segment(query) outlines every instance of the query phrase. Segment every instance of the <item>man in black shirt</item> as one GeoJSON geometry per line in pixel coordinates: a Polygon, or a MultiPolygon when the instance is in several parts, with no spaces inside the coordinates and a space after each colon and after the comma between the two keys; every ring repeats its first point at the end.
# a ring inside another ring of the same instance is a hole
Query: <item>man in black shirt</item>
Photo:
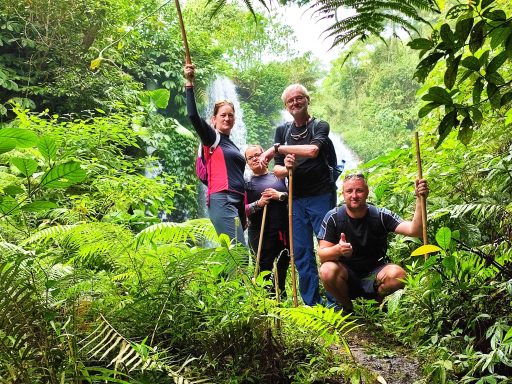
{"type": "MultiPolygon", "coordinates": [[[[347,310],[353,309],[351,299],[358,297],[374,298],[380,301],[385,296],[403,287],[403,280],[406,276],[404,269],[395,264],[388,263],[386,258],[387,246],[387,234],[392,232],[408,236],[419,237],[422,233],[421,205],[417,199],[415,212],[412,221],[404,221],[397,215],[387,209],[375,207],[366,203],[369,191],[365,178],[362,174],[352,174],[345,177],[343,185],[343,195],[345,204],[330,211],[325,216],[319,236],[318,254],[321,262],[320,277],[326,290],[335,297],[337,303],[347,310]]],[[[428,196],[428,188],[426,180],[416,180],[416,196],[423,195],[428,196]]]]}
{"type": "Polygon", "coordinates": [[[311,306],[320,303],[318,268],[314,251],[314,239],[313,234],[318,234],[323,219],[326,213],[335,206],[333,192],[335,187],[326,158],[327,142],[330,128],[327,122],[312,117],[308,111],[310,97],[306,88],[300,84],[294,84],[287,87],[282,94],[282,99],[287,110],[293,116],[293,122],[287,123],[278,127],[275,134],[274,145],[263,153],[260,158],[260,162],[266,166],[271,159],[275,157],[274,175],[283,178],[289,176],[289,171],[293,169],[293,239],[295,262],[299,276],[299,290],[304,303],[311,306]]]}

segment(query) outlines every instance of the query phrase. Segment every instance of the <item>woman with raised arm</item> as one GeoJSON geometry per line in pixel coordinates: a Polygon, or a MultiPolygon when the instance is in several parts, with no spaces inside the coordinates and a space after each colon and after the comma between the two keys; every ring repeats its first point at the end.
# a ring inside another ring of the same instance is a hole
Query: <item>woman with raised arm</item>
{"type": "Polygon", "coordinates": [[[211,125],[199,116],[195,102],[194,89],[195,65],[186,63],[184,71],[185,75],[186,101],[188,116],[203,145],[208,175],[207,204],[209,217],[219,235],[224,232],[230,239],[245,245],[244,232],[246,221],[244,198],[244,179],[245,159],[239,149],[229,138],[230,134],[235,122],[235,111],[233,103],[227,100],[217,101],[214,107],[211,125]]]}

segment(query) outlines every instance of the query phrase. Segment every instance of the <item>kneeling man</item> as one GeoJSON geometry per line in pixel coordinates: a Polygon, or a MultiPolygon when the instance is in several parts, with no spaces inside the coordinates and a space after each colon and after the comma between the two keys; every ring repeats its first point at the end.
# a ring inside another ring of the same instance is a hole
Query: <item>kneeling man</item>
{"type": "Polygon", "coordinates": [[[328,212],[325,217],[318,237],[319,241],[318,253],[320,260],[320,278],[325,288],[336,300],[338,305],[348,312],[352,310],[352,299],[359,297],[372,298],[380,301],[387,295],[403,287],[403,280],[406,276],[405,270],[399,266],[388,262],[386,255],[388,245],[386,236],[391,232],[407,236],[420,237],[422,233],[421,207],[418,197],[420,195],[428,196],[428,188],[426,180],[417,180],[415,189],[417,198],[415,212],[412,221],[405,221],[396,214],[384,208],[378,208],[367,203],[369,188],[363,174],[351,174],[344,178],[343,189],[344,204],[328,212]]]}

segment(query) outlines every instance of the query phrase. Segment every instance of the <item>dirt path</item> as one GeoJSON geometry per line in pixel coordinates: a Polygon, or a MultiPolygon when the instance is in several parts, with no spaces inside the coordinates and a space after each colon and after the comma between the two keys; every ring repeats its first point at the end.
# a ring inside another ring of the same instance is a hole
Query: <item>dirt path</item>
{"type": "Polygon", "coordinates": [[[417,383],[421,376],[420,364],[415,358],[411,357],[412,353],[404,348],[395,344],[387,343],[381,339],[378,341],[364,325],[348,335],[347,340],[353,355],[359,365],[372,371],[381,377],[377,383],[398,384],[410,384],[417,383]]]}

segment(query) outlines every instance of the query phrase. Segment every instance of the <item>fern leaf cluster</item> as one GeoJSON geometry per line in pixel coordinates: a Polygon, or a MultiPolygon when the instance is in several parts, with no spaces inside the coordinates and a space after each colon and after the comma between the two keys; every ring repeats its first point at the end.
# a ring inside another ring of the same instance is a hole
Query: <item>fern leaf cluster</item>
{"type": "Polygon", "coordinates": [[[358,326],[350,314],[345,314],[341,311],[337,311],[333,308],[328,308],[318,305],[314,307],[307,306],[294,308],[275,308],[276,313],[284,319],[291,322],[302,329],[307,330],[321,338],[328,345],[341,342],[344,346],[347,353],[351,353],[344,336],[354,329],[358,326]]]}
{"type": "Polygon", "coordinates": [[[140,371],[155,370],[165,372],[177,383],[189,384],[202,383],[207,382],[203,379],[199,380],[192,380],[179,373],[191,359],[189,359],[180,367],[176,368],[167,363],[162,362],[158,357],[156,351],[143,343],[139,344],[132,342],[123,336],[101,315],[99,320],[99,324],[81,343],[80,352],[85,353],[89,359],[100,361],[107,361],[107,367],[112,367],[115,372],[124,372],[128,374],[134,371],[140,371]]]}
{"type": "Polygon", "coordinates": [[[334,37],[333,47],[341,44],[344,45],[357,38],[364,40],[372,35],[379,37],[389,25],[394,25],[402,27],[409,33],[414,32],[419,33],[414,23],[429,23],[419,14],[423,11],[438,11],[435,1],[427,0],[401,1],[377,0],[316,0],[309,7],[315,12],[319,19],[334,20],[333,24],[325,31],[326,37],[334,37]],[[336,12],[343,9],[353,11],[353,15],[339,19],[336,12]]]}

